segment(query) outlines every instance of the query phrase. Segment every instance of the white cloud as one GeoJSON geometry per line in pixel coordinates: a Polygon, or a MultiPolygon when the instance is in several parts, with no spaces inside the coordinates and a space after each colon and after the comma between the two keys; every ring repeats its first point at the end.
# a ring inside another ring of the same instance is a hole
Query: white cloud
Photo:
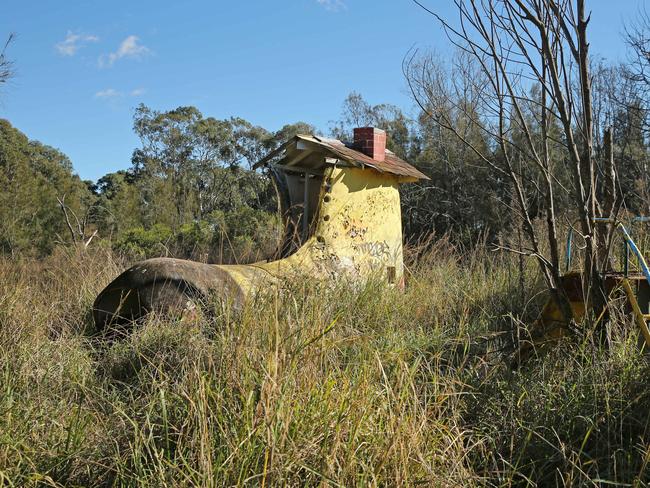
{"type": "Polygon", "coordinates": [[[106,88],[108,89],[101,90],[95,93],[94,97],[99,99],[110,100],[116,100],[121,99],[128,96],[131,97],[136,97],[146,94],[146,88],[136,88],[126,92],[120,91],[113,88],[106,88]]]}
{"type": "Polygon", "coordinates": [[[335,12],[348,8],[343,0],[316,0],[316,2],[327,10],[335,12]]]}
{"type": "Polygon", "coordinates": [[[147,47],[141,44],[138,36],[130,35],[123,40],[116,51],[100,57],[99,62],[100,66],[112,66],[118,59],[127,58],[139,59],[151,53],[151,50],[147,47]]]}
{"type": "Polygon", "coordinates": [[[123,93],[112,88],[108,88],[97,92],[96,94],[95,92],[95,98],[109,99],[113,99],[122,97],[123,93]]]}
{"type": "Polygon", "coordinates": [[[68,31],[64,40],[54,45],[56,49],[62,56],[74,56],[78,50],[86,44],[92,42],[96,42],[100,39],[97,36],[78,33],[73,33],[72,31],[68,31]]]}

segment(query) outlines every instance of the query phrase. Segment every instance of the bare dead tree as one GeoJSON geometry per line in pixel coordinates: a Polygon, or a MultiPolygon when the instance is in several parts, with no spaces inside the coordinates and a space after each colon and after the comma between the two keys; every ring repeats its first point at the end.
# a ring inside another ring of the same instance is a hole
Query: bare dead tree
{"type": "Polygon", "coordinates": [[[634,22],[626,26],[625,33],[625,40],[629,48],[630,57],[627,66],[627,72],[628,78],[637,84],[642,89],[646,102],[650,93],[650,16],[646,10],[641,10],[639,14],[634,22]]]}
{"type": "Polygon", "coordinates": [[[65,194],[61,197],[56,197],[72,242],[75,246],[79,245],[83,246],[84,249],[88,247],[98,232],[98,229],[89,234],[89,223],[91,215],[92,207],[89,205],[81,219],[65,202],[65,194]]]}
{"type": "MultiPolygon", "coordinates": [[[[608,252],[599,251],[599,243],[608,242],[613,228],[598,228],[593,221],[604,211],[607,217],[616,211],[614,187],[606,189],[608,200],[604,210],[598,206],[596,183],[614,185],[614,178],[599,178],[594,149],[594,123],[587,29],[589,22],[584,0],[453,0],[458,12],[458,22],[451,23],[419,0],[413,1],[438,20],[459,53],[449,73],[437,66],[434,59],[414,52],[405,60],[404,70],[413,95],[423,111],[469,146],[487,167],[511,183],[512,195],[511,208],[521,216],[527,243],[526,247],[515,251],[534,257],[539,265],[545,281],[568,322],[572,316],[566,293],[561,284],[561,270],[557,207],[558,192],[569,198],[577,217],[578,229],[585,241],[583,268],[585,299],[599,311],[605,304],[602,274],[608,252]],[[466,137],[458,123],[460,119],[479,128],[489,143],[481,147],[466,137]],[[545,230],[540,231],[534,224],[533,200],[538,201],[545,216],[545,230]],[[571,176],[562,180],[562,174],[571,176]]],[[[608,176],[615,170],[607,164],[608,176]]]]}
{"type": "Polygon", "coordinates": [[[0,85],[6,83],[13,77],[15,73],[14,68],[14,63],[7,56],[7,49],[12,42],[15,38],[15,34],[11,33],[5,43],[3,48],[0,52],[0,85]]]}

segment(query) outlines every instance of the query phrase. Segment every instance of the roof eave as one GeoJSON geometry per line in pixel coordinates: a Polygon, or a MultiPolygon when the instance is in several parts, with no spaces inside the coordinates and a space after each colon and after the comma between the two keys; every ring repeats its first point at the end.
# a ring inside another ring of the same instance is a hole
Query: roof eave
{"type": "MultiPolygon", "coordinates": [[[[346,153],[353,151],[338,141],[308,135],[298,134],[274,150],[258,162],[253,165],[253,170],[267,164],[282,151],[286,151],[290,144],[295,143],[297,151],[307,151],[310,153],[316,153],[323,152],[331,155],[336,159],[349,164],[353,166],[362,168],[367,167],[372,169],[382,174],[390,174],[397,177],[400,183],[408,183],[415,182],[419,180],[429,180],[429,178],[407,162],[397,158],[400,162],[407,166],[408,172],[403,168],[399,172],[399,166],[393,171],[385,167],[380,167],[380,164],[375,165],[370,161],[357,159],[346,153]],[[339,143],[345,151],[336,149],[339,143]],[[301,148],[298,147],[301,143],[306,145],[301,148]]],[[[291,161],[282,160],[284,165],[292,165],[291,161]]],[[[297,160],[304,159],[304,155],[297,160]]],[[[395,154],[390,153],[392,157],[395,154]]]]}

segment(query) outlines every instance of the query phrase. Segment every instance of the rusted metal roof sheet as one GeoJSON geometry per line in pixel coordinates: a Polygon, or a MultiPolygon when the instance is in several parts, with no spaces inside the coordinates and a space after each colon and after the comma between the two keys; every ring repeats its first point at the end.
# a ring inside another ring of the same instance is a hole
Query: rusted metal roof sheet
{"type": "Polygon", "coordinates": [[[315,142],[336,154],[338,156],[350,162],[368,166],[380,172],[384,172],[401,176],[411,177],[417,179],[430,179],[413,166],[400,158],[390,151],[386,150],[384,161],[378,161],[342,142],[335,139],[330,139],[313,136],[305,136],[299,135],[300,138],[306,138],[311,141],[315,142]]]}
{"type": "Polygon", "coordinates": [[[354,166],[369,167],[379,172],[392,174],[413,180],[425,179],[428,180],[429,178],[413,166],[400,158],[390,151],[386,150],[384,161],[378,161],[359,151],[353,148],[351,144],[347,144],[335,139],[309,135],[298,135],[283,144],[264,158],[254,165],[254,168],[260,167],[278,155],[293,143],[294,144],[301,140],[314,144],[324,149],[335,157],[353,164],[354,166]]]}

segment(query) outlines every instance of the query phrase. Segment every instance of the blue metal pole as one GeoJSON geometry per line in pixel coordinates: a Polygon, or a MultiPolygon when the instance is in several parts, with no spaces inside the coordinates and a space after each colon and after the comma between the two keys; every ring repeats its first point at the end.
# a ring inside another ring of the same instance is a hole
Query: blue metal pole
{"type": "Polygon", "coordinates": [[[650,270],[642,254],[632,239],[626,228],[619,222],[618,226],[621,230],[627,243],[629,247],[632,251],[637,257],[643,273],[649,285],[650,285],[650,270]]]}

